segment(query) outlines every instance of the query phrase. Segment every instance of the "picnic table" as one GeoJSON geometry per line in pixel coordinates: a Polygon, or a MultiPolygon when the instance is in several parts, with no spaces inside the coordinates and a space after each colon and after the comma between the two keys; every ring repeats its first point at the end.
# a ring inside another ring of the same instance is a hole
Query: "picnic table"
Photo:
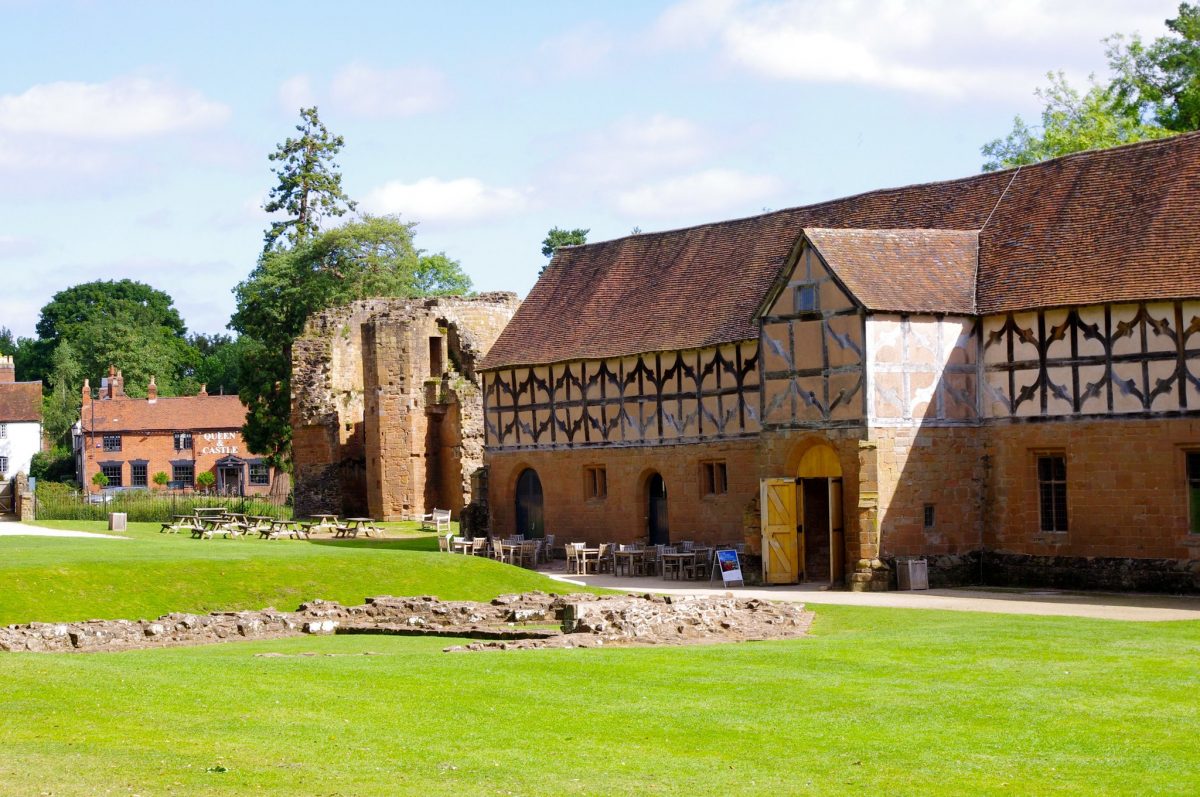
{"type": "Polygon", "coordinates": [[[310,515],[311,521],[309,525],[309,529],[317,529],[330,528],[336,530],[338,526],[337,519],[337,515],[333,513],[314,513],[310,515]]]}
{"type": "Polygon", "coordinates": [[[348,537],[356,537],[360,531],[366,536],[383,536],[383,530],[374,525],[376,521],[372,518],[358,517],[346,518],[344,524],[336,527],[335,536],[348,537]]]}

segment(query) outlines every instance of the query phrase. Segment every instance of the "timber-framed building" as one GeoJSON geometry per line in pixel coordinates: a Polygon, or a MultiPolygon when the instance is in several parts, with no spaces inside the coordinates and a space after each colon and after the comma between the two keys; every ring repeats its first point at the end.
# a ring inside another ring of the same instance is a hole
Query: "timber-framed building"
{"type": "Polygon", "coordinates": [[[880,589],[896,557],[926,556],[934,583],[973,582],[1195,591],[1200,581],[1200,134],[1188,134],[964,179],[885,190],[754,217],[561,249],[482,363],[490,513],[494,532],[553,533],[562,539],[745,542],[762,555],[767,582],[816,580],[880,589]]]}

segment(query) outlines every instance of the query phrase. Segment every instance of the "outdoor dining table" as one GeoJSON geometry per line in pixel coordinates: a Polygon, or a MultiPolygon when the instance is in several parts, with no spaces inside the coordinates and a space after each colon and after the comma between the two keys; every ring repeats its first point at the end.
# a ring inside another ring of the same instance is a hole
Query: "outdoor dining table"
{"type": "Polygon", "coordinates": [[[269,539],[276,539],[283,536],[290,536],[294,538],[304,537],[308,538],[308,533],[298,521],[293,520],[268,518],[269,525],[259,527],[259,532],[262,537],[269,539]]]}
{"type": "Polygon", "coordinates": [[[332,513],[315,513],[310,516],[313,521],[310,528],[316,529],[319,528],[336,528],[337,524],[337,515],[332,513]]]}
{"type": "Polygon", "coordinates": [[[587,574],[589,565],[593,568],[592,573],[597,572],[599,559],[600,547],[584,547],[577,548],[578,564],[581,573],[587,574]]]}
{"type": "Polygon", "coordinates": [[[459,537],[452,537],[450,544],[450,548],[453,553],[468,554],[472,552],[474,544],[473,540],[459,537]]]}
{"type": "Polygon", "coordinates": [[[662,573],[664,580],[671,576],[676,580],[682,579],[683,571],[685,565],[690,565],[694,563],[696,553],[693,551],[685,552],[663,552],[660,557],[662,560],[662,573]]]}
{"type": "Polygon", "coordinates": [[[634,575],[636,568],[635,566],[638,561],[644,558],[646,551],[643,549],[631,549],[627,550],[613,550],[614,562],[614,575],[622,575],[622,569],[624,569],[624,575],[630,576],[634,575]]]}

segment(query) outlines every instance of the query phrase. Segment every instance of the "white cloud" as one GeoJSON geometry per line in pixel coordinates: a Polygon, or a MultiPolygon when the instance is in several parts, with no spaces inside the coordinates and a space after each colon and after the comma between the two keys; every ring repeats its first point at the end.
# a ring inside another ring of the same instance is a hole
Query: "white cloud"
{"type": "Polygon", "coordinates": [[[1027,96],[1049,69],[1063,69],[1077,80],[1103,62],[1101,39],[1115,32],[1160,32],[1164,16],[1173,10],[1172,2],[1133,4],[1116,0],[1026,0],[1020,3],[985,0],[898,0],[877,3],[812,0],[762,0],[753,3],[734,0],[686,0],[667,9],[658,20],[651,35],[661,47],[714,46],[724,63],[767,78],[817,83],[856,84],[954,98],[983,94],[990,96],[1027,96]]]}
{"type": "Polygon", "coordinates": [[[361,208],[372,213],[397,213],[414,221],[437,223],[474,221],[508,215],[525,209],[528,205],[528,192],[519,189],[488,186],[476,178],[463,178],[447,180],[431,177],[408,183],[397,180],[388,182],[368,192],[361,202],[361,208]]]}
{"type": "Polygon", "coordinates": [[[309,107],[316,104],[316,97],[308,75],[300,74],[287,79],[280,86],[277,93],[280,108],[289,114],[295,114],[300,108],[309,107]]]}
{"type": "Polygon", "coordinates": [[[444,105],[450,95],[446,78],[436,70],[422,67],[385,69],[378,69],[357,61],[344,67],[333,76],[330,87],[331,97],[338,106],[354,114],[370,118],[404,117],[431,111],[444,105]]]}
{"type": "Polygon", "coordinates": [[[712,146],[708,136],[695,124],[689,120],[662,114],[641,118],[629,117],[621,119],[604,129],[580,136],[581,144],[576,150],[567,154],[554,169],[561,180],[577,189],[624,185],[643,178],[648,174],[657,174],[694,165],[711,153],[712,146]]]}
{"type": "Polygon", "coordinates": [[[559,75],[577,75],[594,71],[607,60],[614,47],[612,38],[596,25],[585,25],[547,39],[540,44],[538,50],[540,54],[547,63],[547,70],[559,75]]]}
{"type": "Polygon", "coordinates": [[[738,170],[714,168],[687,175],[673,177],[619,192],[616,196],[616,205],[620,211],[633,218],[656,217],[675,217],[700,214],[751,213],[760,209],[762,202],[781,189],[781,182],[773,176],[749,174],[738,170]]]}
{"type": "Polygon", "coordinates": [[[13,236],[0,234],[0,260],[24,257],[36,253],[42,247],[34,240],[27,237],[13,236]]]}
{"type": "Polygon", "coordinates": [[[124,77],[101,83],[59,82],[36,85],[19,94],[0,95],[0,132],[23,135],[43,135],[74,139],[121,141],[212,127],[225,123],[231,113],[227,105],[208,99],[196,90],[146,78],[124,77]]]}

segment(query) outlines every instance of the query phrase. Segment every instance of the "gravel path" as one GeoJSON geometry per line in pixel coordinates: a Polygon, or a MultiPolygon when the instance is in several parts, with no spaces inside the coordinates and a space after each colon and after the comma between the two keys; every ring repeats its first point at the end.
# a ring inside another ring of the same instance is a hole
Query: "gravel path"
{"type": "Polygon", "coordinates": [[[0,519],[0,536],[32,536],[55,537],[81,537],[117,540],[129,538],[119,536],[72,530],[55,529],[26,524],[10,520],[0,519]]]}
{"type": "Polygon", "coordinates": [[[735,597],[804,602],[811,605],[830,604],[1078,617],[1131,621],[1200,620],[1200,597],[1113,593],[1084,593],[1050,590],[990,591],[986,589],[940,589],[902,592],[862,593],[827,589],[820,585],[801,585],[770,587],[727,588],[702,582],[665,581],[659,578],[635,578],[606,575],[568,576],[559,572],[546,575],[575,583],[626,591],[669,594],[718,595],[730,594],[735,597]]]}

